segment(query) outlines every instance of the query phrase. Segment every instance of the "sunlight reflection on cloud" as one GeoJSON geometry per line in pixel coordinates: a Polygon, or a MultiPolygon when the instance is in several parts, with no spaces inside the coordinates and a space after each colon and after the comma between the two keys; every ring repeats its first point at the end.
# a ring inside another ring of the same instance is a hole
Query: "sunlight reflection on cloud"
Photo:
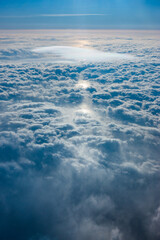
{"type": "Polygon", "coordinates": [[[90,87],[90,83],[87,81],[83,80],[79,80],[79,81],[76,85],[77,89],[78,88],[86,89],[90,87]]]}

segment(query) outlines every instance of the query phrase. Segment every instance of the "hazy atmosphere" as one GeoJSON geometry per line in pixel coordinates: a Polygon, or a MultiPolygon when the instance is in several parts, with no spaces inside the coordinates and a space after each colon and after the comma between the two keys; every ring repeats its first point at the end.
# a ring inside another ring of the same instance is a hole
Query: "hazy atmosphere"
{"type": "Polygon", "coordinates": [[[160,40],[159,21],[160,5],[158,0],[129,1],[123,0],[105,1],[101,0],[89,1],[63,1],[21,1],[1,0],[0,5],[0,240],[160,240],[160,193],[159,189],[160,177],[160,84],[159,52],[160,40]]]}

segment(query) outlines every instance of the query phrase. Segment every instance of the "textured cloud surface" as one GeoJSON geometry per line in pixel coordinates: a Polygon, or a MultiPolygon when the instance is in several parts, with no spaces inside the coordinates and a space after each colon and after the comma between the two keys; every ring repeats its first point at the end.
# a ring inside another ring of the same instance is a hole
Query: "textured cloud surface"
{"type": "Polygon", "coordinates": [[[0,239],[5,240],[89,240],[158,240],[160,236],[159,226],[160,216],[160,193],[159,189],[160,173],[159,157],[160,153],[159,106],[160,102],[158,40],[159,32],[132,32],[92,31],[79,33],[75,31],[26,32],[6,32],[1,32],[0,60],[1,58],[0,73],[0,197],[0,239]],[[48,49],[43,46],[55,46],[48,49]],[[113,52],[110,58],[107,52],[113,52]],[[45,50],[45,54],[41,50],[45,50]]]}

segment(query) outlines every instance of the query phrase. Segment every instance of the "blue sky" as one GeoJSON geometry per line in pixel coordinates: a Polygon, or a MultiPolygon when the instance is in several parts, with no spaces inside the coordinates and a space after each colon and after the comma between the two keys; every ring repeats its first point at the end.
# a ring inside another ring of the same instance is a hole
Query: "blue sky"
{"type": "Polygon", "coordinates": [[[45,29],[56,28],[95,28],[99,29],[108,28],[116,28],[155,29],[159,29],[160,24],[160,1],[158,0],[87,0],[25,0],[0,0],[0,29],[7,29],[11,28],[16,29],[40,29],[47,28],[45,29]]]}

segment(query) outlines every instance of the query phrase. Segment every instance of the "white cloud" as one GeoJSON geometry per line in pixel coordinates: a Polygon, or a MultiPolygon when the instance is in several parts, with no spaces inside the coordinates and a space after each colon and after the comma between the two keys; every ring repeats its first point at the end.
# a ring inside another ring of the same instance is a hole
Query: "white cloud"
{"type": "MultiPolygon", "coordinates": [[[[1,47],[0,84],[0,180],[0,222],[1,226],[0,235],[2,239],[32,240],[43,239],[51,240],[56,238],[70,240],[76,239],[121,240],[158,239],[159,235],[158,223],[159,219],[159,173],[160,169],[159,158],[160,141],[159,120],[159,108],[158,61],[156,49],[159,44],[153,36],[151,42],[129,32],[124,32],[120,34],[108,31],[96,32],[89,32],[87,36],[83,33],[53,31],[45,33],[40,32],[32,33],[24,31],[12,36],[15,42],[14,44],[5,42],[1,47]],[[40,48],[45,45],[52,45],[52,38],[58,47],[40,48]],[[131,61],[130,54],[136,56],[140,60],[131,61]],[[138,56],[143,54],[147,56],[147,61],[138,56]],[[113,54],[108,52],[127,53],[127,57],[122,54],[113,54]],[[30,50],[39,48],[37,53],[30,50]],[[75,47],[83,43],[83,48],[75,47]],[[73,60],[70,65],[68,59],[73,60]],[[59,47],[66,45],[70,47],[59,47]],[[63,58],[67,59],[65,64],[63,58]],[[82,62],[83,57],[86,61],[82,62]],[[23,229],[22,233],[19,229],[23,229]]],[[[3,32],[3,38],[10,38],[9,34],[3,32]]]]}
{"type": "Polygon", "coordinates": [[[97,13],[93,14],[87,13],[85,14],[43,14],[31,15],[27,15],[19,16],[21,15],[17,16],[13,15],[14,16],[10,16],[4,15],[6,16],[0,16],[0,18],[27,18],[42,17],[77,17],[92,16],[105,16],[109,14],[99,14],[97,13]]]}
{"type": "Polygon", "coordinates": [[[108,14],[42,14],[39,16],[50,17],[80,17],[83,16],[81,17],[86,16],[105,16],[108,14]]]}
{"type": "Polygon", "coordinates": [[[44,54],[49,54],[50,57],[53,57],[53,59],[58,56],[59,56],[63,59],[74,61],[91,62],[95,63],[98,62],[103,62],[122,61],[122,60],[129,61],[134,60],[134,57],[128,54],[124,54],[105,52],[100,51],[93,49],[81,48],[77,47],[63,46],[54,46],[50,47],[44,47],[33,49],[33,52],[44,54]]]}

